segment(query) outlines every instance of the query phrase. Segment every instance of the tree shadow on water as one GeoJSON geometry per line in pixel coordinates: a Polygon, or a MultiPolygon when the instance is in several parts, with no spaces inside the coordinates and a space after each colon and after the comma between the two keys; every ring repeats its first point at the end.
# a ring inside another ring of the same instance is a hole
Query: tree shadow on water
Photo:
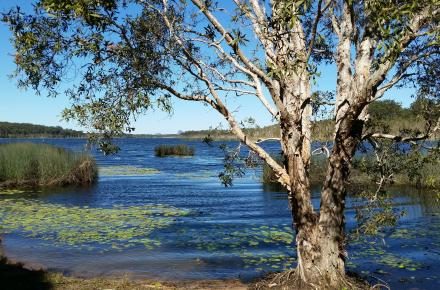
{"type": "Polygon", "coordinates": [[[47,280],[46,273],[42,270],[32,270],[24,268],[22,264],[16,263],[10,263],[5,257],[0,257],[0,289],[17,290],[49,290],[53,289],[53,285],[47,280]]]}

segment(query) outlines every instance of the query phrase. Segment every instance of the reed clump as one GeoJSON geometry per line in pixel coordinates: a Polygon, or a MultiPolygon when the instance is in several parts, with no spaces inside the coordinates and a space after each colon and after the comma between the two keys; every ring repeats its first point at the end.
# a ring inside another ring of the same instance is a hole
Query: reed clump
{"type": "Polygon", "coordinates": [[[9,143],[7,144],[0,144],[0,188],[7,188],[23,186],[47,186],[80,185],[91,184],[96,180],[98,172],[95,160],[89,155],[82,153],[78,153],[65,149],[46,144],[26,143],[9,143]]]}
{"type": "Polygon", "coordinates": [[[160,145],[156,147],[155,148],[155,156],[159,157],[174,156],[193,156],[195,152],[194,147],[191,147],[185,144],[180,144],[176,145],[160,145]]]}

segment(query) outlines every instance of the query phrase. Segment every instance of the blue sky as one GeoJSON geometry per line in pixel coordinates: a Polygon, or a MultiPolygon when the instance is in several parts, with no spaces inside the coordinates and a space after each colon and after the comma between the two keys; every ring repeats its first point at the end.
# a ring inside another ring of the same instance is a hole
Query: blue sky
{"type": "MultiPolygon", "coordinates": [[[[61,120],[60,115],[62,110],[69,105],[69,100],[63,96],[55,98],[47,98],[43,95],[39,96],[31,90],[24,91],[17,88],[15,79],[7,77],[14,71],[15,67],[13,60],[14,50],[10,42],[11,34],[4,23],[0,23],[0,36],[2,40],[0,48],[0,97],[1,101],[0,112],[0,121],[32,123],[46,125],[59,125],[66,128],[81,129],[75,122],[67,123],[61,120]]],[[[219,113],[199,103],[178,100],[174,98],[174,112],[170,115],[160,111],[152,111],[138,118],[134,125],[136,129],[135,133],[175,133],[180,130],[191,130],[206,129],[211,126],[215,127],[223,121],[219,113]]],[[[236,119],[240,120],[252,116],[257,120],[258,125],[262,126],[272,124],[271,117],[255,97],[245,96],[238,99],[228,100],[231,110],[239,112],[236,119]]],[[[333,89],[335,82],[335,70],[333,66],[324,66],[320,68],[322,75],[317,84],[318,89],[333,89]]],[[[407,106],[411,101],[411,90],[394,90],[387,94],[387,98],[392,98],[407,106]]],[[[0,0],[0,11],[4,12],[17,5],[27,8],[31,1],[25,0],[0,0]]]]}

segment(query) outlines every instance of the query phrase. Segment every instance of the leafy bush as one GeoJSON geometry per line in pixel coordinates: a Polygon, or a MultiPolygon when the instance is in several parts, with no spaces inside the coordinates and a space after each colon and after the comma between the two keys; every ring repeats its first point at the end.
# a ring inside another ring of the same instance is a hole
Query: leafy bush
{"type": "MultiPolygon", "coordinates": [[[[325,177],[327,162],[326,158],[321,155],[319,156],[312,156],[310,164],[310,181],[315,184],[323,183],[325,177]]],[[[274,171],[272,169],[265,161],[263,164],[262,183],[268,185],[273,185],[278,184],[277,178],[274,171]]],[[[273,158],[283,167],[283,158],[281,155],[273,156],[273,158]]]]}
{"type": "Polygon", "coordinates": [[[10,143],[8,144],[0,144],[0,187],[29,186],[42,186],[57,185],[80,184],[89,184],[95,181],[97,174],[97,168],[94,159],[88,155],[45,144],[25,143],[10,143]]]}
{"type": "Polygon", "coordinates": [[[160,145],[156,147],[155,148],[155,154],[157,157],[176,156],[193,156],[194,154],[194,148],[189,146],[185,144],[181,144],[177,145],[160,145]]]}
{"type": "MultiPolygon", "coordinates": [[[[278,183],[277,178],[274,171],[273,170],[265,161],[263,164],[262,180],[263,184],[276,184],[278,183]]],[[[276,155],[278,156],[272,156],[277,163],[281,165],[283,165],[282,159],[283,159],[281,155],[276,155]]]]}

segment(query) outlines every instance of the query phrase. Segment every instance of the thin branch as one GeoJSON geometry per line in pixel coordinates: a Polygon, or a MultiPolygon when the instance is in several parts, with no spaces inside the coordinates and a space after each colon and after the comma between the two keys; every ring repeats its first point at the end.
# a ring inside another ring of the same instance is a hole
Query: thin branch
{"type": "MultiPolygon", "coordinates": [[[[399,46],[402,51],[405,50],[412,41],[417,38],[417,33],[423,28],[430,18],[437,16],[440,12],[439,8],[433,11],[431,11],[429,4],[427,7],[416,16],[415,16],[409,24],[407,30],[405,30],[410,32],[405,34],[398,40],[399,46]]],[[[372,87],[376,87],[382,83],[385,80],[386,76],[395,64],[397,60],[395,56],[393,58],[390,51],[386,61],[382,63],[379,67],[372,75],[370,79],[370,84],[372,87]]]]}
{"type": "Polygon", "coordinates": [[[327,156],[328,159],[330,156],[330,151],[327,146],[324,146],[320,147],[316,149],[311,152],[311,155],[315,155],[324,154],[327,156]]]}
{"type": "Polygon", "coordinates": [[[274,96],[276,94],[275,87],[272,80],[267,76],[267,74],[248,59],[235,41],[235,40],[231,33],[227,31],[214,15],[210,12],[206,6],[199,0],[191,0],[200,10],[206,17],[220,34],[224,37],[228,45],[232,48],[234,52],[248,69],[258,76],[265,84],[274,96]]]}
{"type": "Polygon", "coordinates": [[[268,58],[273,62],[276,58],[276,56],[273,49],[274,47],[273,43],[268,39],[268,35],[262,30],[265,28],[267,29],[268,25],[264,15],[258,2],[258,0],[250,0],[255,15],[252,14],[245,3],[242,3],[238,0],[233,0],[238,8],[245,13],[248,18],[252,23],[253,29],[255,34],[260,41],[263,46],[264,46],[265,52],[268,58]]]}
{"type": "MultiPolygon", "coordinates": [[[[331,7],[331,9],[329,11],[331,23],[334,31],[340,40],[342,37],[341,29],[339,25],[339,21],[336,16],[334,11],[334,7],[331,7]]],[[[333,4],[333,0],[326,0],[328,1],[327,5],[329,5],[333,4]]]]}
{"type": "Polygon", "coordinates": [[[259,139],[254,143],[262,143],[268,141],[279,141],[282,139],[280,138],[273,137],[269,138],[259,139]]]}
{"type": "MultiPolygon", "coordinates": [[[[229,124],[234,134],[239,138],[241,142],[245,144],[268,164],[274,171],[278,178],[278,181],[287,188],[290,189],[290,178],[285,168],[281,166],[262,148],[248,138],[238,124],[233,116],[223,102],[218,94],[214,85],[207,77],[200,62],[187,50],[182,41],[174,32],[173,28],[168,18],[165,13],[161,13],[165,23],[172,34],[172,35],[181,48],[187,59],[199,70],[199,77],[206,85],[210,93],[214,100],[212,100],[206,96],[190,96],[190,100],[195,100],[199,101],[207,98],[206,102],[223,116],[229,124]]],[[[164,88],[178,97],[183,98],[188,97],[188,96],[176,94],[177,92],[172,88],[165,86],[164,88]]],[[[167,0],[163,0],[166,13],[167,0]]]]}
{"type": "Polygon", "coordinates": [[[440,51],[431,51],[424,54],[414,54],[408,61],[404,63],[394,75],[388,83],[384,85],[377,89],[377,91],[374,97],[371,101],[377,100],[377,99],[381,98],[386,91],[391,88],[396,84],[402,79],[410,75],[406,73],[406,72],[409,67],[416,62],[431,55],[440,53],[438,52],[440,51]]]}
{"type": "Polygon", "coordinates": [[[308,49],[305,60],[306,60],[307,63],[312,53],[316,37],[318,25],[322,15],[329,6],[330,6],[331,2],[328,2],[326,6],[325,6],[323,10],[321,10],[322,0],[319,0],[318,2],[316,15],[314,21],[312,28],[311,37],[308,49]]]}
{"type": "MultiPolygon", "coordinates": [[[[256,74],[239,64],[237,60],[230,55],[225,52],[223,48],[218,41],[210,42],[200,39],[199,41],[207,44],[207,45],[215,47],[220,54],[219,57],[221,59],[226,59],[232,63],[235,67],[244,73],[248,75],[253,79],[254,83],[247,83],[245,84],[250,85],[256,89],[256,95],[260,100],[264,106],[276,120],[279,120],[279,114],[269,103],[264,94],[260,80],[256,74]]],[[[275,97],[271,94],[275,103],[276,103],[278,108],[285,109],[280,99],[275,97]]],[[[244,81],[239,81],[242,82],[244,81]]]]}

